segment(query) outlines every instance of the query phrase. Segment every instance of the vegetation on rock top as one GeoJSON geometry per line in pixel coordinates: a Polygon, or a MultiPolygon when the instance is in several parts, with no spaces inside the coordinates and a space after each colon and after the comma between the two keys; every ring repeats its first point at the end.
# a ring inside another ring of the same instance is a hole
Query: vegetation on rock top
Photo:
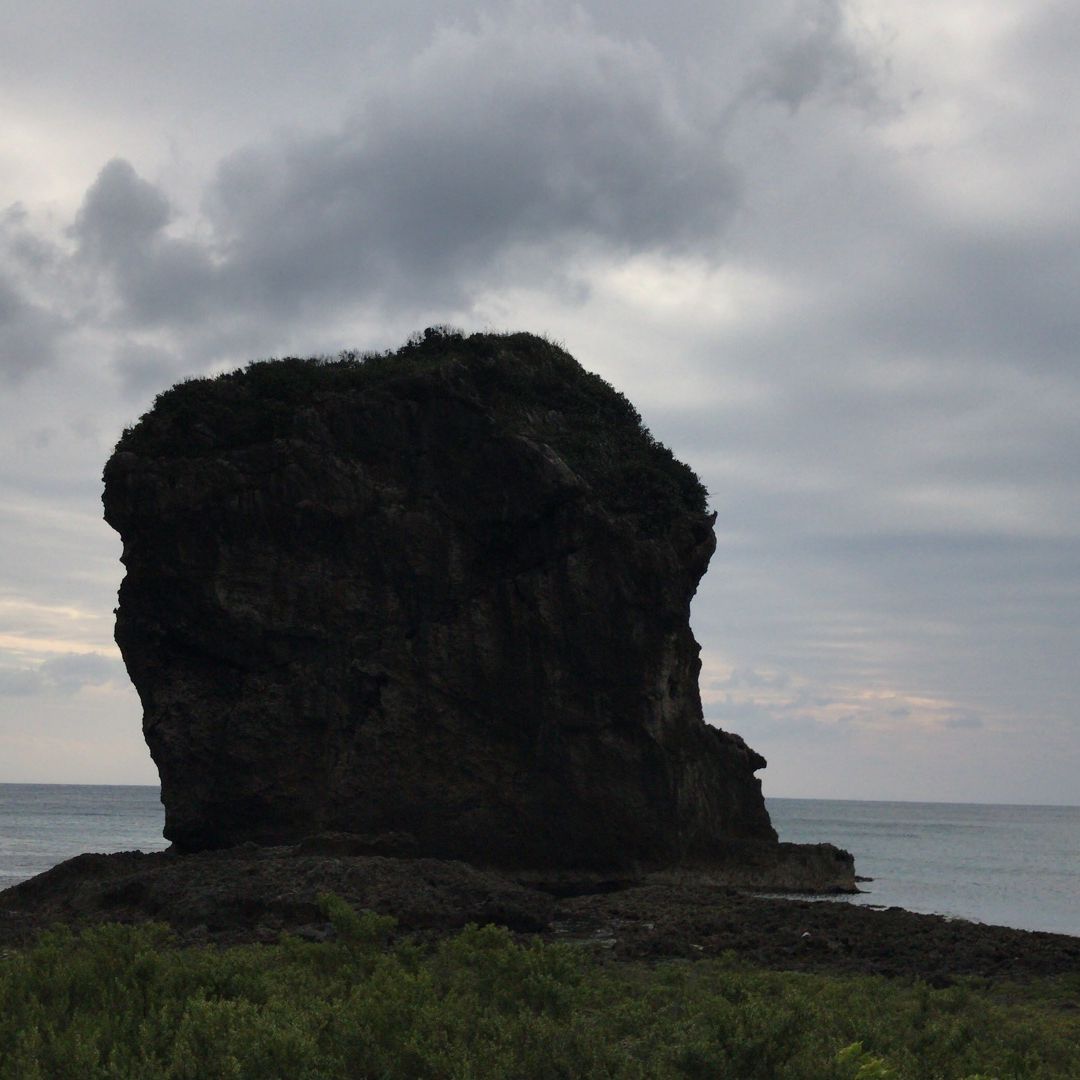
{"type": "Polygon", "coordinates": [[[294,436],[300,411],[331,396],[364,401],[413,392],[420,386],[478,405],[495,417],[504,430],[525,435],[551,446],[598,495],[610,511],[636,519],[653,531],[681,512],[704,513],[708,494],[696,474],[650,434],[632,403],[602,378],[586,371],[565,350],[544,339],[528,333],[466,335],[445,327],[434,327],[414,336],[400,349],[383,353],[346,352],[335,358],[287,358],[256,362],[226,374],[183,381],[156,397],[153,408],[122,435],[116,449],[144,455],[198,457],[294,436]]]}

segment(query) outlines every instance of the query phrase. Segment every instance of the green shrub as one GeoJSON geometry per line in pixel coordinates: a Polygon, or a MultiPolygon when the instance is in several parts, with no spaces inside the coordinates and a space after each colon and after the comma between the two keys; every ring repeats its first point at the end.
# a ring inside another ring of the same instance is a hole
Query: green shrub
{"type": "Polygon", "coordinates": [[[32,948],[0,956],[0,1080],[102,1080],[236,1078],[260,1080],[476,1078],[694,1078],[752,1080],[1036,1080],[1080,1076],[1080,1025],[1065,981],[999,989],[973,982],[942,990],[874,977],[833,977],[760,971],[725,960],[643,965],[606,963],[583,947],[517,940],[502,928],[472,927],[427,949],[407,940],[391,941],[393,919],[353,911],[337,898],[322,900],[337,937],[321,944],[286,937],[280,945],[181,949],[163,926],[100,926],[77,935],[62,929],[43,936],[32,948]]]}

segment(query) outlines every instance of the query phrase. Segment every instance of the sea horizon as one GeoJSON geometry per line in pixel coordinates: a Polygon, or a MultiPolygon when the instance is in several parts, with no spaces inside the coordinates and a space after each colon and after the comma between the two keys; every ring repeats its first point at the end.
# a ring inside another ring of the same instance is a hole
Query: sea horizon
{"type": "MultiPolygon", "coordinates": [[[[979,800],[927,800],[907,798],[870,798],[799,795],[785,795],[763,794],[765,801],[810,801],[825,802],[887,804],[891,803],[936,806],[981,806],[1080,809],[1080,803],[1034,802],[1019,802],[1009,801],[987,802],[979,800]]],[[[160,784],[124,782],[100,782],[0,780],[0,787],[78,787],[160,789],[160,784]]]]}

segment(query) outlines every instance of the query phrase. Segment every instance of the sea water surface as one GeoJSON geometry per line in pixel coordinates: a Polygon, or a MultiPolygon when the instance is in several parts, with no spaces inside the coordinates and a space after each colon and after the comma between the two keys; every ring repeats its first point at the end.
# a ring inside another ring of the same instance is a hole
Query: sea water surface
{"type": "Polygon", "coordinates": [[[27,784],[0,784],[0,889],[4,889],[83,852],[111,852],[136,849],[146,851],[163,849],[169,845],[162,835],[164,814],[158,786],[118,786],[27,784]]]}
{"type": "MultiPolygon", "coordinates": [[[[860,886],[866,891],[849,902],[899,907],[1022,928],[1080,935],[1080,807],[1067,807],[806,800],[769,798],[766,805],[781,839],[800,843],[831,842],[854,853],[857,873],[875,879],[860,886]]],[[[0,890],[85,851],[158,850],[168,846],[162,835],[164,817],[157,787],[0,784],[0,890]]]]}
{"type": "Polygon", "coordinates": [[[850,902],[897,907],[988,923],[1080,936],[1080,807],[817,800],[769,798],[766,805],[781,840],[803,843],[830,842],[854,854],[856,873],[874,880],[859,885],[864,892],[850,902]]]}

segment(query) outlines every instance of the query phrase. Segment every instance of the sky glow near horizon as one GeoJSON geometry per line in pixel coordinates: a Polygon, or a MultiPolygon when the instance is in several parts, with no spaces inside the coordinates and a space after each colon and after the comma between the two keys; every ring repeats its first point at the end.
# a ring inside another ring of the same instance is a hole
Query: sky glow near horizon
{"type": "Polygon", "coordinates": [[[1055,2],[880,0],[645,4],[630,2],[275,4],[0,2],[0,529],[0,782],[154,783],[157,775],[141,737],[139,704],[111,638],[121,544],[100,518],[101,469],[121,431],[175,380],[269,356],[392,347],[429,324],[546,332],[636,403],[651,430],[703,476],[717,514],[718,549],[693,605],[705,715],[766,755],[766,795],[1080,804],[1080,252],[1078,99],[1080,10],[1055,2]]]}

